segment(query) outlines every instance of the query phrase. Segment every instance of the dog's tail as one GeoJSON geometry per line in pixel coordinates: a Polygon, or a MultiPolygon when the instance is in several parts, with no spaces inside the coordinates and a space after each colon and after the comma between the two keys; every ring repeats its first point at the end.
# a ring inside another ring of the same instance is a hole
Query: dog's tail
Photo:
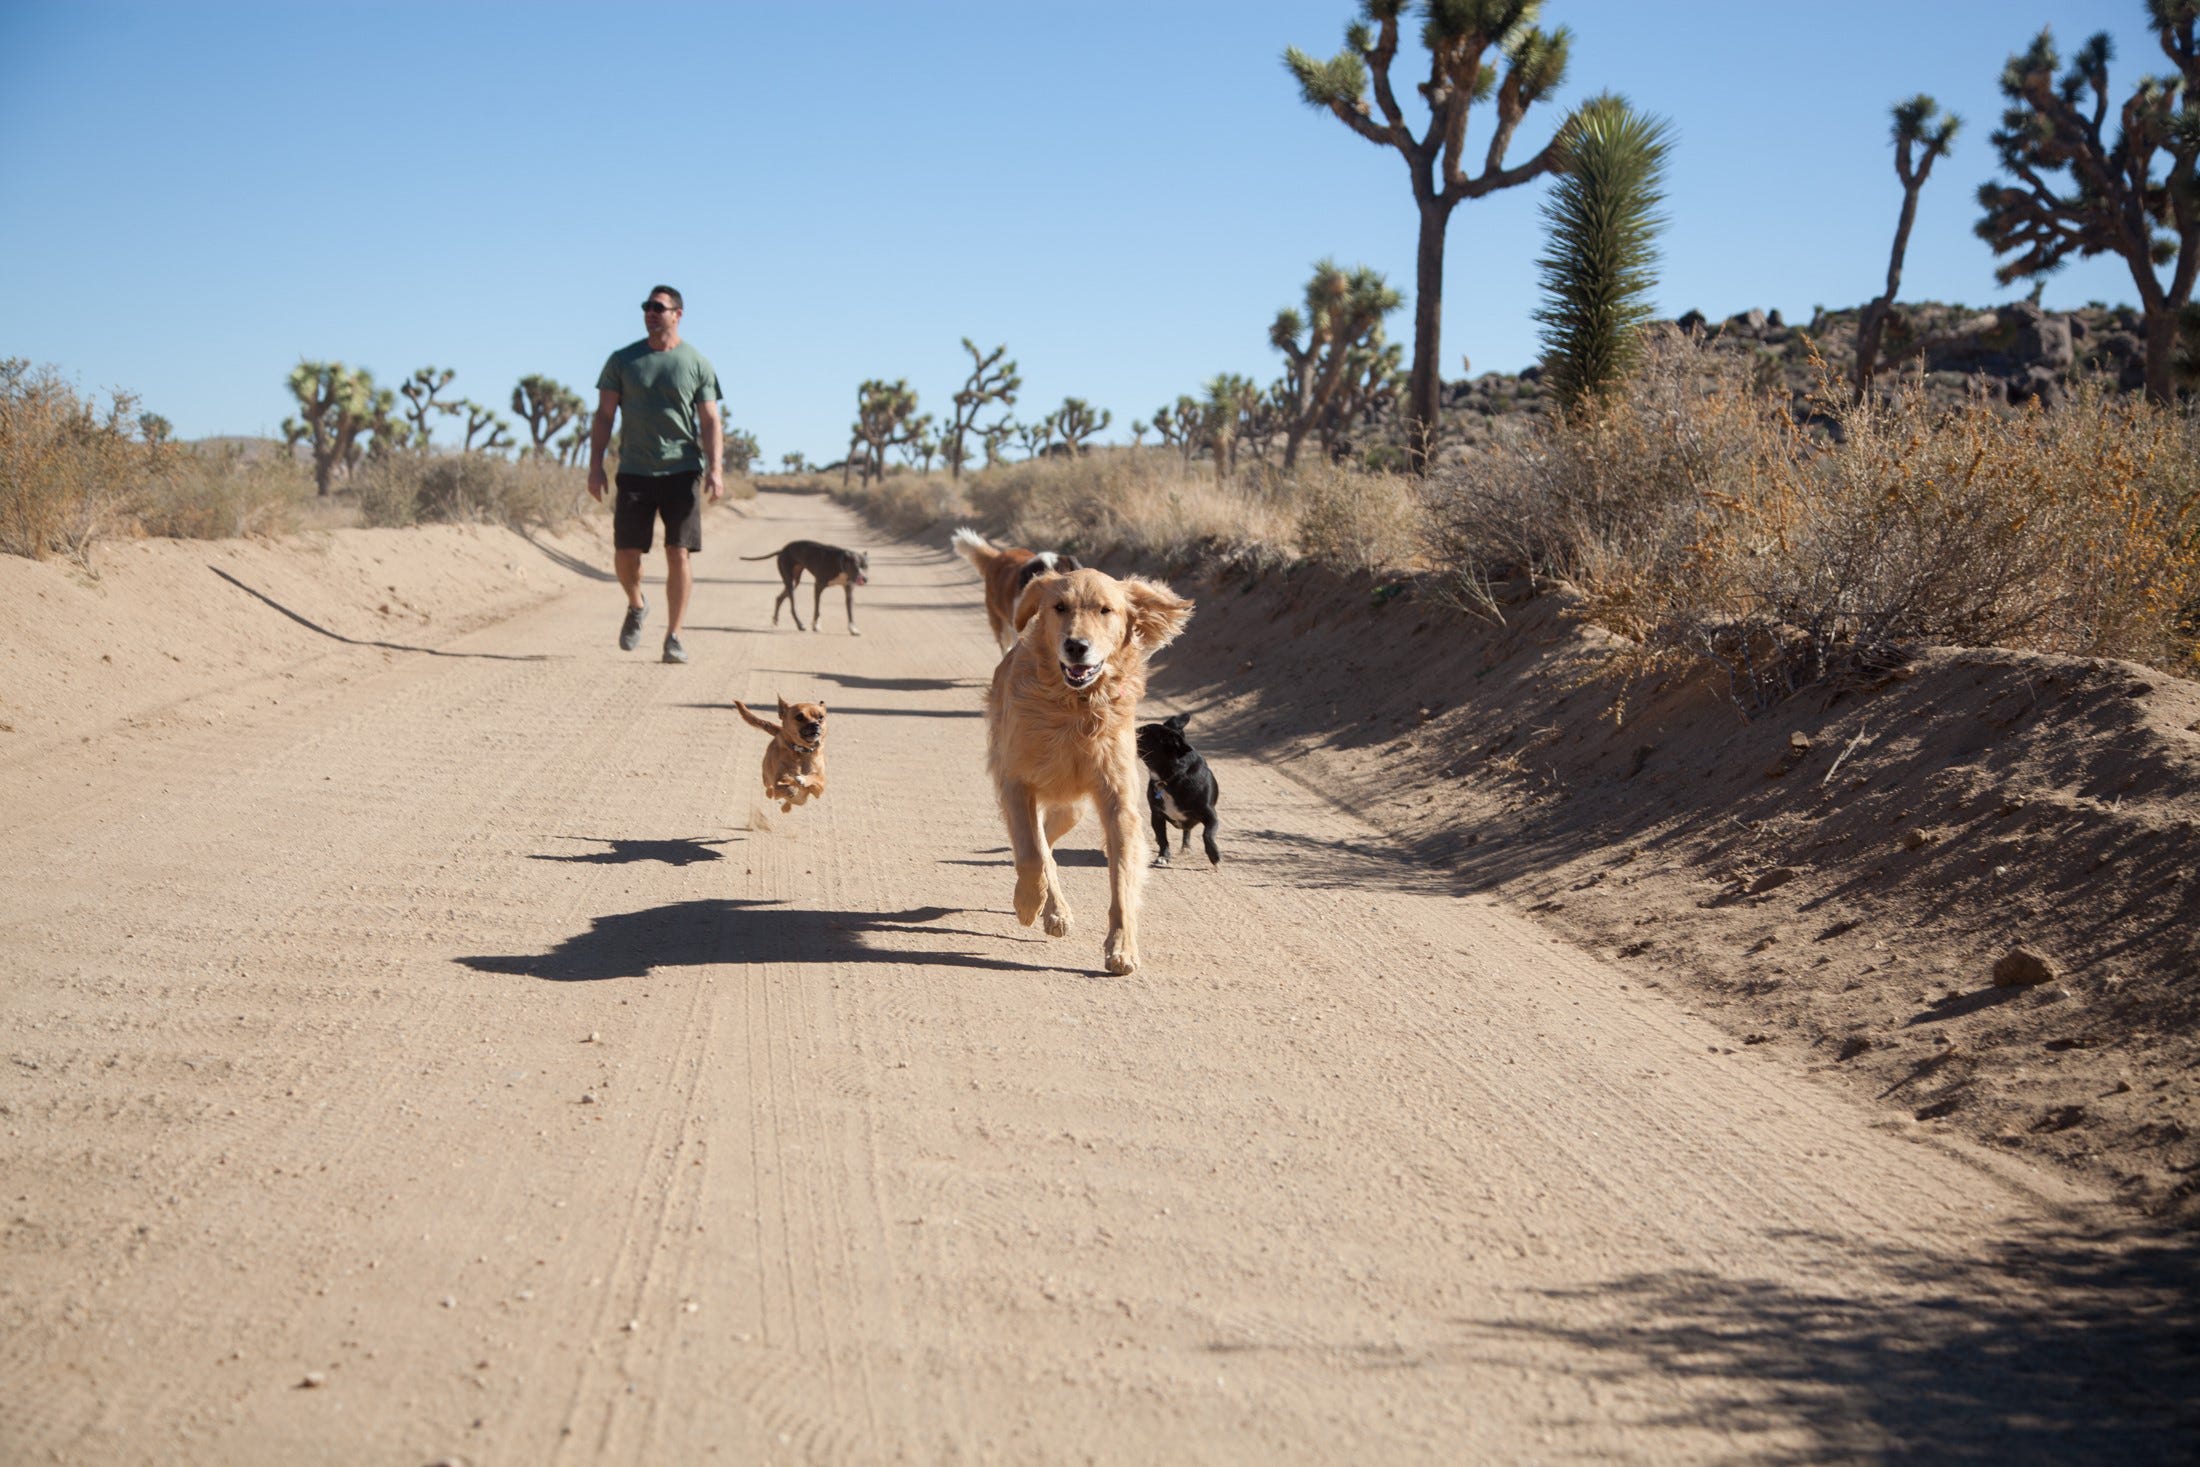
{"type": "Polygon", "coordinates": [[[982,575],[1000,555],[1000,549],[985,536],[967,527],[961,527],[954,530],[951,540],[952,549],[972,564],[982,575]]]}
{"type": "Polygon", "coordinates": [[[782,730],[779,724],[763,719],[751,711],[744,703],[736,699],[733,706],[741,717],[749,724],[775,738],[779,736],[782,730]]]}
{"type": "Polygon", "coordinates": [[[759,561],[775,559],[780,555],[781,551],[773,551],[762,555],[737,558],[743,561],[759,561]]]}

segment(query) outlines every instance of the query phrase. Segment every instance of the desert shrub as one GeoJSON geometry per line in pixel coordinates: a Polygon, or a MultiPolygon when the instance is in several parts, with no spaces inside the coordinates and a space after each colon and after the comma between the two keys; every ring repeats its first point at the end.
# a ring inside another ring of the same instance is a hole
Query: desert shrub
{"type": "Polygon", "coordinates": [[[299,527],[302,509],[314,490],[310,470],[278,445],[246,446],[232,443],[213,447],[181,445],[164,448],[156,457],[135,499],[134,511],[139,527],[148,535],[184,539],[216,539],[287,532],[299,527]]]}
{"type": "Polygon", "coordinates": [[[2190,416],[2082,390],[2056,410],[2015,412],[1979,393],[1952,411],[1934,407],[1919,384],[1892,399],[1854,404],[1830,380],[1800,416],[1824,429],[1806,432],[1789,394],[1760,392],[1731,368],[1706,374],[1699,347],[1666,342],[1626,393],[1518,434],[1433,484],[1436,549],[1470,587],[1520,572],[1568,579],[1581,593],[1584,614],[1650,652],[1706,659],[1730,672],[1745,703],[1762,703],[1830,670],[1900,661],[1908,644],[1987,645],[2141,660],[2189,674],[2197,670],[2193,621],[2200,604],[2200,425],[2190,416]]]}
{"type": "Polygon", "coordinates": [[[1907,642],[2003,646],[2066,654],[2124,657],[2194,673],[2196,646],[2179,619],[2200,597],[2200,441],[2193,419],[2131,399],[2111,400],[2093,386],[2054,411],[2010,414],[1980,394],[1952,413],[1936,412],[1913,387],[1891,403],[1842,408],[1840,444],[1762,482],[1757,493],[1722,517],[1714,551],[1728,560],[1743,614],[1804,633],[1812,664],[1842,656],[1895,661],[1907,642]]]}
{"type": "Polygon", "coordinates": [[[1288,555],[1295,539],[1296,517],[1287,499],[1270,491],[1261,475],[1245,474],[1230,482],[1218,481],[1208,464],[1187,464],[1171,450],[1110,449],[1069,458],[1043,458],[989,469],[965,479],[965,495],[983,526],[1020,544],[1067,548],[1094,554],[1116,551],[1168,565],[1183,565],[1203,556],[1258,551],[1288,555]]]}
{"type": "Polygon", "coordinates": [[[1353,469],[1333,464],[1304,465],[1291,481],[1278,485],[1278,492],[1290,494],[1295,507],[1298,545],[1306,558],[1347,571],[1372,573],[1411,567],[1418,561],[1427,542],[1424,502],[1413,481],[1401,475],[1353,469]]]}
{"type": "Polygon", "coordinates": [[[362,520],[368,526],[395,527],[427,522],[490,523],[520,528],[555,527],[579,517],[586,503],[586,472],[534,454],[511,460],[485,453],[434,454],[403,451],[370,460],[354,477],[362,520]]]}
{"type": "Polygon", "coordinates": [[[103,413],[92,400],[83,398],[50,367],[32,368],[26,360],[16,358],[0,361],[0,551],[38,559],[59,552],[82,562],[100,537],[135,530],[131,499],[163,452],[163,445],[147,442],[137,428],[135,398],[116,392],[103,413]]]}
{"type": "Polygon", "coordinates": [[[844,485],[838,475],[786,481],[788,487],[812,488],[854,508],[870,522],[898,536],[928,541],[972,516],[957,487],[941,475],[890,473],[867,481],[851,479],[844,485]]]}

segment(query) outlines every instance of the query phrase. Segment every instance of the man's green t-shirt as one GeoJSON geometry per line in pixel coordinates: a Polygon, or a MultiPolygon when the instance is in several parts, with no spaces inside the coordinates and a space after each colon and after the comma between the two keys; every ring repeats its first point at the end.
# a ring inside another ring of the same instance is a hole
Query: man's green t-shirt
{"type": "Polygon", "coordinates": [[[698,422],[697,403],[721,400],[723,395],[715,369],[701,353],[685,341],[667,351],[652,351],[646,338],[612,353],[599,376],[597,388],[618,393],[620,418],[619,470],[626,473],[661,474],[702,471],[705,467],[698,422]]]}

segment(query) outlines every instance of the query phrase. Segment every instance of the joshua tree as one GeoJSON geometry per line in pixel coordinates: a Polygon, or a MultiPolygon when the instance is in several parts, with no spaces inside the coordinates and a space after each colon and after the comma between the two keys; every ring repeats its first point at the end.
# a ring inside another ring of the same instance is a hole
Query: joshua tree
{"type": "Polygon", "coordinates": [[[514,445],[509,423],[496,415],[493,408],[462,398],[454,407],[454,411],[462,412],[467,420],[461,451],[471,452],[476,450],[475,438],[486,434],[478,448],[483,452],[498,454],[514,445]]]}
{"type": "Polygon", "coordinates": [[[1199,401],[1187,395],[1179,395],[1174,403],[1157,409],[1153,416],[1153,427],[1163,443],[1175,447],[1188,465],[1204,444],[1203,430],[1205,410],[1199,401]]]}
{"type": "Polygon", "coordinates": [[[1295,467],[1303,440],[1334,411],[1354,349],[1381,340],[1383,319],[1403,302],[1378,272],[1363,266],[1347,273],[1330,260],[1317,262],[1305,291],[1305,315],[1289,307],[1277,313],[1268,337],[1287,362],[1283,409],[1284,469],[1295,467]]]}
{"type": "Polygon", "coordinates": [[[288,387],[300,406],[299,418],[285,420],[283,430],[287,443],[310,443],[318,495],[327,496],[338,468],[348,468],[355,460],[361,435],[373,433],[378,421],[386,423],[395,395],[376,388],[370,371],[350,368],[339,362],[301,362],[288,379],[288,387]]]}
{"type": "Polygon", "coordinates": [[[924,414],[912,420],[901,444],[905,462],[923,472],[929,473],[932,459],[938,453],[940,446],[939,437],[933,432],[934,420],[931,414],[924,414]]]}
{"type": "Polygon", "coordinates": [[[1307,104],[1329,112],[1369,142],[1396,149],[1407,165],[1418,213],[1415,338],[1406,416],[1409,467],[1416,473],[1426,470],[1438,423],[1440,339],[1445,234],[1452,211],[1460,202],[1529,181],[1554,168],[1565,129],[1528,161],[1507,169],[1503,161],[1526,110],[1555,91],[1565,72],[1572,33],[1563,27],[1547,32],[1535,26],[1541,0],[1420,0],[1421,38],[1430,55],[1428,79],[1418,87],[1430,116],[1418,136],[1409,125],[1390,78],[1408,0],[1360,0],[1363,19],[1347,27],[1345,48],[1325,63],[1291,47],[1284,58],[1307,104]],[[1479,175],[1467,172],[1468,121],[1475,104],[1494,99],[1494,123],[1479,175]],[[1487,55],[1505,58],[1503,77],[1487,55]],[[1371,74],[1375,106],[1367,98],[1371,74]]]}
{"type": "Polygon", "coordinates": [[[1205,386],[1205,396],[1200,405],[1202,413],[1202,439],[1213,455],[1218,478],[1226,483],[1235,475],[1236,451],[1246,412],[1258,402],[1261,393],[1251,380],[1240,375],[1224,373],[1213,377],[1205,386]]]}
{"type": "Polygon", "coordinates": [[[1941,114],[1934,98],[1922,93],[1894,105],[1892,112],[1897,176],[1904,191],[1883,294],[1865,308],[1859,320],[1853,378],[1855,398],[1860,402],[1870,390],[1884,333],[1899,286],[1903,263],[1920,193],[1935,161],[1948,152],[1962,122],[1955,114],[1941,114]]]}
{"type": "Polygon", "coordinates": [[[580,396],[562,384],[541,374],[534,374],[520,380],[513,390],[510,409],[525,422],[530,435],[530,445],[522,452],[537,456],[549,456],[552,436],[581,416],[586,406],[580,396]]]}
{"type": "Polygon", "coordinates": [[[2110,109],[2108,71],[2113,49],[2107,33],[2096,34],[2080,49],[2059,81],[2055,74],[2061,63],[2050,32],[2044,29],[2024,53],[2010,57],[2000,83],[2011,103],[1991,140],[2013,184],[1988,182],[1977,193],[1983,213],[1975,231],[1998,255],[2019,252],[1995,271],[2000,283],[2050,273],[2072,255],[2114,254],[2125,261],[2139,296],[2144,323],[2146,394],[2161,404],[2172,400],[2178,327],[2200,268],[2200,84],[2200,0],[2146,0],[2147,24],[2177,72],[2165,78],[2143,77],[2117,112],[2115,136],[2103,135],[2110,109]],[[2067,169],[2068,192],[2054,187],[2067,169]],[[2158,174],[2157,154],[2168,161],[2158,174]]]}
{"type": "Polygon", "coordinates": [[[1052,415],[1034,422],[1009,425],[1012,437],[1028,458],[1037,458],[1043,454],[1052,440],[1056,425],[1052,415]]]}
{"type": "Polygon", "coordinates": [[[761,456],[760,446],[754,435],[748,431],[728,428],[725,433],[722,453],[725,468],[730,472],[745,475],[761,456]]]}
{"type": "Polygon", "coordinates": [[[1129,425],[1133,440],[1133,448],[1142,446],[1143,436],[1152,430],[1152,426],[1144,420],[1134,419],[1129,425]]]}
{"type": "Polygon", "coordinates": [[[789,474],[802,474],[808,472],[810,467],[803,453],[798,450],[783,455],[781,461],[783,471],[789,474]]]}
{"type": "Polygon", "coordinates": [[[996,424],[981,430],[986,466],[990,468],[1003,461],[1003,448],[1015,437],[1015,424],[1005,419],[996,424]]]}
{"type": "Polygon", "coordinates": [[[411,438],[424,448],[431,440],[430,418],[435,415],[454,415],[460,411],[456,403],[436,402],[436,394],[448,386],[456,375],[452,369],[438,369],[431,365],[417,369],[397,390],[406,401],[403,412],[412,425],[411,438]]]}
{"type": "Polygon", "coordinates": [[[161,415],[150,412],[143,412],[138,415],[138,425],[145,442],[156,447],[169,442],[173,434],[172,422],[161,415]]]}
{"type": "Polygon", "coordinates": [[[1581,106],[1561,140],[1559,178],[1542,209],[1549,236],[1549,253],[1539,260],[1545,304],[1534,313],[1544,326],[1545,378],[1562,412],[1611,390],[1630,373],[1641,357],[1642,328],[1653,312],[1647,296],[1654,282],[1665,159],[1671,143],[1668,124],[1635,112],[1620,96],[1606,93],[1581,106]]]}
{"type": "Polygon", "coordinates": [[[1051,419],[1067,453],[1074,456],[1082,452],[1085,440],[1108,427],[1112,421],[1112,412],[1103,408],[1096,413],[1083,399],[1067,397],[1051,419]]]}
{"type": "Polygon", "coordinates": [[[859,385],[858,417],[852,428],[850,463],[861,469],[864,483],[884,475],[886,449],[911,441],[917,428],[912,423],[918,398],[902,378],[890,384],[874,378],[859,385]]]}
{"type": "Polygon", "coordinates": [[[951,478],[959,478],[961,465],[967,461],[966,434],[976,430],[983,436],[987,430],[977,429],[975,419],[990,404],[997,402],[1005,408],[1014,406],[1022,382],[1016,361],[1002,362],[1006,344],[999,345],[989,354],[982,354],[967,336],[960,343],[973,359],[973,368],[963,387],[954,395],[952,419],[942,433],[942,450],[951,478]]]}

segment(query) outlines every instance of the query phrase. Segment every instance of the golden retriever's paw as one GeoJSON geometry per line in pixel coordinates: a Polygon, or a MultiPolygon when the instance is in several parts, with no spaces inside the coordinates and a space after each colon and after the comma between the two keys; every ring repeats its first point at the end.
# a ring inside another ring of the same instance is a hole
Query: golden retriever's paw
{"type": "Polygon", "coordinates": [[[1139,965],[1139,956],[1135,946],[1123,940],[1120,934],[1112,934],[1107,941],[1104,952],[1106,969],[1109,973],[1116,976],[1123,976],[1134,972],[1139,965]]]}
{"type": "Polygon", "coordinates": [[[1057,938],[1067,936],[1072,928],[1072,913],[1066,904],[1056,901],[1050,901],[1044,911],[1044,929],[1049,936],[1057,938]]]}
{"type": "Polygon", "coordinates": [[[1021,925],[1030,926],[1037,921],[1046,897],[1043,873],[1036,869],[1018,873],[1014,902],[1016,916],[1021,925]]]}

